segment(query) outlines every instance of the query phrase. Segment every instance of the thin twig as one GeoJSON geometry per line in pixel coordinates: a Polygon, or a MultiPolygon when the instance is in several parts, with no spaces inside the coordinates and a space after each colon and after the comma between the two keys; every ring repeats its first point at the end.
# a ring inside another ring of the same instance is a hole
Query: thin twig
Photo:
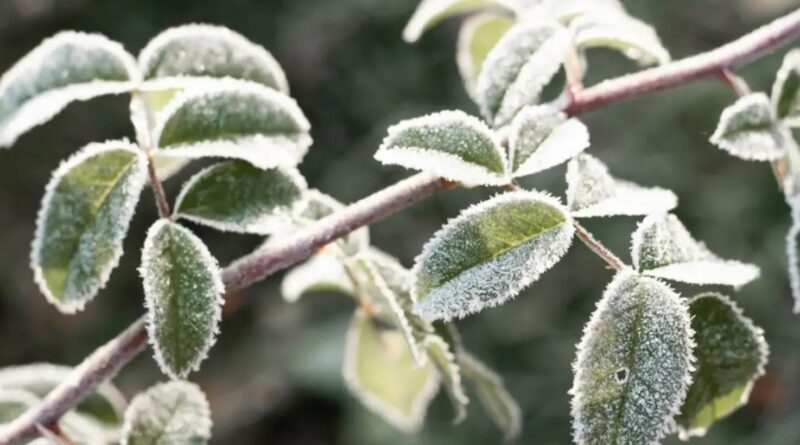
{"type": "Polygon", "coordinates": [[[575,219],[573,222],[576,236],[593,252],[606,262],[613,270],[621,270],[627,267],[625,263],[609,250],[575,219]]]}

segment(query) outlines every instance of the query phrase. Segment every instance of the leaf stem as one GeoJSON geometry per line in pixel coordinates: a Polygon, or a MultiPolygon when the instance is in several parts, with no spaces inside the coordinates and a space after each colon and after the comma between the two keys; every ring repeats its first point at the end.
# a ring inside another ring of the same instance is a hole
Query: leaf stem
{"type": "Polygon", "coordinates": [[[137,141],[146,154],[148,165],[148,175],[160,218],[171,218],[171,210],[162,184],[157,175],[154,162],[152,136],[150,129],[153,121],[150,109],[139,90],[134,90],[131,94],[131,99],[133,102],[131,108],[131,113],[139,115],[132,118],[139,120],[139,125],[134,125],[137,135],[137,141]]]}
{"type": "Polygon", "coordinates": [[[627,265],[607,248],[598,240],[584,227],[575,219],[573,222],[576,236],[593,252],[607,263],[613,270],[621,270],[627,267],[627,265]]]}

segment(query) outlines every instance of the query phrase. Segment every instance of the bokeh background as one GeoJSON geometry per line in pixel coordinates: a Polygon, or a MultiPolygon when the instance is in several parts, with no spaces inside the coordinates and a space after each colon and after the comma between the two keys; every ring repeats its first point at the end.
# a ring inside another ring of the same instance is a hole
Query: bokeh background
{"type": "MultiPolygon", "coordinates": [[[[286,70],[293,94],[312,122],[315,144],[300,168],[311,185],[349,203],[409,175],[406,170],[383,167],[371,158],[388,125],[408,117],[453,107],[477,114],[462,87],[453,57],[458,20],[449,20],[412,46],[401,41],[401,31],[417,0],[0,0],[0,71],[4,71],[47,36],[66,29],[102,32],[136,54],[151,37],[166,27],[193,22],[224,24],[271,50],[286,70]]],[[[765,331],[772,353],[767,375],[758,382],[748,405],[693,444],[800,444],[800,319],[792,313],[783,242],[789,226],[788,210],[767,165],[732,159],[706,142],[722,109],[735,97],[719,82],[704,81],[608,107],[582,117],[592,132],[592,153],[608,163],[617,177],[673,189],[681,198],[677,214],[698,237],[723,256],[755,262],[762,268],[762,278],[738,291],[725,289],[765,331]]],[[[359,406],[347,393],[340,375],[343,335],[354,306],[348,298],[332,294],[313,295],[294,305],[284,303],[279,293],[280,274],[227,300],[220,339],[200,372],[191,377],[207,391],[214,413],[214,444],[494,444],[502,439],[476,403],[471,404],[468,421],[453,427],[449,403],[442,395],[434,403],[422,433],[405,437],[359,406]]],[[[33,284],[28,259],[36,212],[51,170],[87,142],[133,136],[125,98],[115,97],[71,106],[54,120],[23,137],[12,150],[0,152],[0,366],[46,361],[73,365],[144,312],[141,286],[136,269],[145,230],[156,217],[151,195],[145,192],[126,244],[126,253],[110,284],[83,313],[66,317],[47,304],[33,284]]],[[[512,302],[457,323],[470,350],[501,373],[525,413],[521,444],[571,444],[568,389],[571,385],[575,343],[612,273],[577,242],[563,261],[512,302]]],[[[630,12],[654,24],[675,59],[720,45],[799,5],[797,0],[747,0],[629,1],[630,12]]],[[[410,265],[424,242],[448,218],[493,192],[479,189],[450,191],[418,204],[371,227],[372,241],[410,265]]],[[[164,378],[147,351],[125,368],[115,381],[128,396],[164,378]]],[[[223,264],[253,249],[261,239],[195,228],[223,264]]],[[[586,222],[590,229],[625,259],[636,220],[623,218],[586,222]]],[[[591,54],[587,84],[637,68],[616,53],[599,50],[591,54]]],[[[785,49],[741,71],[755,90],[769,90],[785,49]]],[[[564,196],[563,166],[525,180],[523,184],[564,196]]],[[[199,163],[165,184],[171,197],[199,163]]],[[[701,289],[677,287],[687,298],[701,289]]]]}

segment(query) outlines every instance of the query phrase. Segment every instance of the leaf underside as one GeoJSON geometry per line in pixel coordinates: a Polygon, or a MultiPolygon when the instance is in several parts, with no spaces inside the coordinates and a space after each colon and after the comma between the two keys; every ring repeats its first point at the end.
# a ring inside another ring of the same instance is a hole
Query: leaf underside
{"type": "Polygon", "coordinates": [[[785,155],[786,149],[785,136],[779,129],[768,97],[762,93],[753,93],[739,99],[732,105],[723,110],[718,126],[710,139],[711,143],[735,156],[746,160],[759,161],[769,161],[779,159],[785,155]]]}

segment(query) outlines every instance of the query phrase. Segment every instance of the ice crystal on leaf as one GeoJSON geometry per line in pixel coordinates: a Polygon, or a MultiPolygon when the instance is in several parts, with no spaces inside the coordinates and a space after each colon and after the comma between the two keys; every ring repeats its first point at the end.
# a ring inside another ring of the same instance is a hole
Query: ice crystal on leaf
{"type": "Polygon", "coordinates": [[[630,270],[619,272],[609,285],[585,329],[577,354],[574,383],[571,391],[574,438],[577,445],[658,444],[672,425],[672,418],[677,414],[691,381],[693,340],[688,309],[677,294],[664,284],[652,278],[643,277],[630,270]],[[625,381],[621,384],[617,374],[620,369],[627,369],[625,381]]]}
{"type": "Polygon", "coordinates": [[[326,291],[338,292],[347,295],[355,296],[355,290],[352,282],[345,269],[341,259],[335,255],[327,253],[321,253],[315,255],[307,261],[295,267],[284,276],[281,286],[281,292],[284,299],[290,303],[295,303],[303,294],[326,291]]]}
{"type": "Polygon", "coordinates": [[[791,206],[792,223],[791,227],[787,235],[786,242],[789,274],[791,287],[794,300],[794,313],[800,313],[800,242],[800,212],[799,203],[795,202],[798,199],[796,198],[790,201],[791,206]]]}
{"type": "Polygon", "coordinates": [[[520,408],[503,384],[501,377],[469,353],[464,352],[459,355],[459,363],[463,374],[472,385],[487,413],[503,432],[506,440],[514,440],[522,430],[522,416],[520,408]]]}
{"type": "Polygon", "coordinates": [[[404,121],[389,128],[388,133],[375,155],[376,159],[385,164],[396,165],[431,173],[455,181],[462,182],[469,185],[502,185],[509,182],[504,152],[492,131],[481,121],[460,111],[444,111],[404,121]]]}
{"type": "Polygon", "coordinates": [[[674,214],[652,214],[642,221],[633,236],[632,243],[632,259],[638,270],[647,275],[695,284],[713,284],[728,285],[737,287],[746,284],[759,276],[760,272],[756,266],[731,260],[725,260],[712,253],[703,243],[696,241],[674,214]]]}
{"type": "Polygon", "coordinates": [[[763,93],[753,93],[739,99],[732,105],[723,110],[718,126],[710,139],[711,143],[735,156],[745,160],[760,161],[767,161],[779,159],[786,154],[786,135],[781,132],[777,125],[777,121],[768,97],[763,93]]]}
{"type": "Polygon", "coordinates": [[[463,13],[484,9],[492,8],[504,10],[508,12],[512,11],[514,6],[514,0],[422,0],[403,31],[403,38],[408,42],[416,42],[424,32],[429,28],[435,25],[440,21],[451,16],[463,13]]]}
{"type": "Polygon", "coordinates": [[[466,90],[472,98],[476,99],[477,80],[486,58],[491,50],[505,33],[513,26],[514,20],[507,16],[487,12],[467,18],[461,26],[457,42],[457,64],[466,90]]]}
{"type": "Polygon", "coordinates": [[[212,422],[210,408],[204,393],[197,385],[184,381],[172,381],[154,386],[134,398],[125,416],[122,445],[149,445],[204,444],[210,439],[212,422]]]}
{"type": "Polygon", "coordinates": [[[642,65],[663,64],[670,62],[670,55],[661,42],[655,30],[649,25],[628,15],[620,10],[606,10],[599,12],[587,13],[579,16],[570,22],[570,29],[573,34],[573,44],[580,49],[587,49],[597,47],[605,47],[619,50],[627,57],[642,65]]]}
{"type": "Polygon", "coordinates": [[[455,412],[454,423],[459,423],[465,419],[467,414],[466,407],[469,401],[462,382],[461,369],[457,357],[450,344],[441,337],[436,335],[428,335],[425,339],[423,343],[431,363],[434,365],[439,372],[443,387],[447,393],[455,412]]]}
{"type": "Polygon", "coordinates": [[[413,292],[416,302],[415,311],[427,320],[460,318],[485,308],[498,305],[513,297],[561,259],[571,244],[574,231],[571,218],[565,208],[551,196],[536,191],[519,191],[499,195],[466,210],[439,230],[425,246],[414,267],[415,284],[413,292]]]}
{"type": "Polygon", "coordinates": [[[662,213],[673,209],[677,204],[677,197],[671,191],[656,187],[643,187],[634,183],[617,179],[611,176],[606,165],[597,159],[587,154],[582,154],[569,162],[567,169],[567,205],[574,217],[593,217],[623,215],[647,215],[653,213],[662,213]]]}
{"type": "Polygon", "coordinates": [[[794,126],[800,125],[800,50],[794,49],[786,54],[782,65],[777,74],[772,90],[771,98],[773,111],[776,117],[785,123],[794,126]]]}

